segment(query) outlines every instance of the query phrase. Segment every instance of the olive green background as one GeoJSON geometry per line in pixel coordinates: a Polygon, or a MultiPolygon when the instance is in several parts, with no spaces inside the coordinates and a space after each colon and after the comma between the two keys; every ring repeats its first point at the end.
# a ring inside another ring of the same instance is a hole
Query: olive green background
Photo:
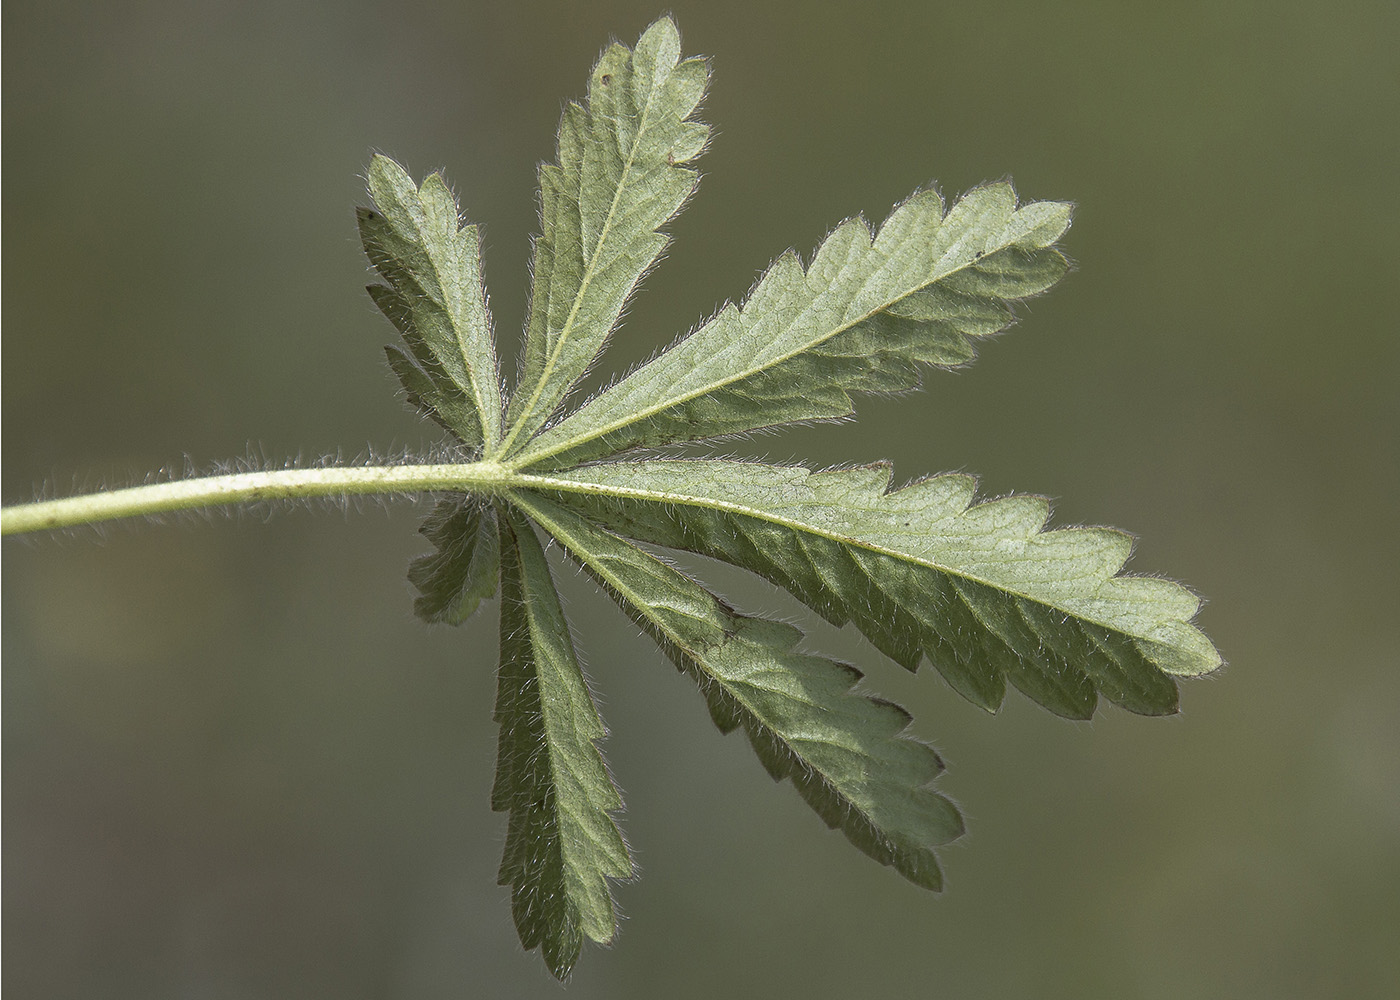
{"type": "MultiPolygon", "coordinates": [[[[891,458],[901,479],[953,468],[980,473],[986,495],[1029,490],[1057,498],[1057,523],[1114,523],[1142,536],[1132,569],[1181,578],[1210,599],[1199,620],[1231,663],[1214,678],[1184,684],[1181,716],[1146,720],[1109,708],[1089,725],[1061,722],[1014,695],[996,718],[963,704],[930,669],[909,677],[853,634],[812,625],[812,643],[863,666],[872,687],[906,704],[951,765],[940,785],[964,806],[971,833],[945,854],[948,890],[927,895],[861,856],[765,775],[740,738],[715,734],[698,695],[607,601],[560,564],[564,594],[612,737],[606,742],[643,878],[617,890],[625,918],[616,948],[585,952],[568,997],[1394,997],[1400,990],[1400,588],[1397,226],[1400,222],[1400,7],[1388,2],[675,3],[686,50],[715,57],[706,117],[718,126],[699,193],[601,368],[623,369],[749,287],[759,269],[790,245],[807,253],[836,221],[861,210],[875,220],[919,184],[953,193],[1009,175],[1026,198],[1074,199],[1081,206],[1067,245],[1079,268],[964,372],[930,374],[922,394],[861,401],[859,422],[766,436],[726,450],[827,464],[891,458]]],[[[506,892],[494,883],[504,819],[490,812],[495,605],[460,630],[419,626],[404,575],[422,505],[242,517],[4,542],[4,985],[25,997],[563,997],[514,937],[506,892]]],[[[418,175],[441,166],[485,236],[486,272],[505,359],[519,349],[537,163],[552,156],[554,125],[610,34],[630,42],[664,7],[633,3],[12,2],[4,10],[3,496],[8,503],[251,454],[256,462],[431,446],[435,433],[404,410],[379,351],[393,333],[367,300],[352,213],[372,151],[391,153],[418,175]]],[[[746,608],[812,620],[787,596],[710,563],[692,566],[746,608]]]]}

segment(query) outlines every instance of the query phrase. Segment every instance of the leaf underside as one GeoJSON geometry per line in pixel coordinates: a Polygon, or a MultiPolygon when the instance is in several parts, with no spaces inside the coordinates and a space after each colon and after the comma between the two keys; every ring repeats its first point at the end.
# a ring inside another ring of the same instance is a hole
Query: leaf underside
{"type": "Polygon", "coordinates": [[[701,154],[709,137],[709,126],[689,119],[705,93],[709,66],[701,59],[680,59],[680,40],[673,24],[664,19],[645,31],[634,52],[617,43],[606,50],[591,75],[587,105],[569,104],[559,127],[558,162],[540,168],[541,232],[534,246],[532,295],[522,371],[510,408],[511,432],[519,447],[552,415],[603,347],[638,281],[656,263],[668,240],[658,230],[678,212],[694,190],[699,174],[687,165],[701,154]]]}
{"type": "Polygon", "coordinates": [[[1206,673],[1220,664],[1213,647],[1189,622],[1200,602],[1178,584],[1154,578],[1118,576],[1132,546],[1128,535],[1108,528],[1043,529],[1049,504],[1040,497],[1016,496],[974,505],[974,481],[969,476],[944,474],[889,493],[890,467],[882,465],[824,472],[735,461],[680,460],[602,463],[550,477],[578,491],[555,494],[560,502],[631,538],[708,555],[752,570],[783,586],[836,626],[852,621],[878,648],[910,670],[926,656],[956,690],[989,711],[1001,705],[1006,679],[1046,708],[1069,718],[1089,718],[1099,693],[1132,712],[1163,715],[1177,710],[1174,677],[1206,673]]]}
{"type": "Polygon", "coordinates": [[[536,437],[522,452],[523,461],[538,468],[559,468],[639,447],[655,447],[746,432],[791,423],[845,417],[853,411],[850,392],[896,392],[918,385],[920,364],[956,366],[974,358],[974,340],[1001,331],[1013,320],[1013,301],[1044,291],[1067,271],[1067,259],[1052,244],[1069,227],[1069,205],[1037,202],[1019,207],[1010,184],[996,184],[974,190],[946,211],[936,191],[920,191],[894,210],[875,235],[860,217],[845,222],[828,236],[805,269],[795,254],[786,254],[769,267],[741,307],[726,304],[712,320],[536,437]]]}
{"type": "Polygon", "coordinates": [[[496,778],[492,793],[492,809],[510,813],[499,882],[512,887],[512,909],[520,940],[527,949],[539,946],[552,974],[565,979],[577,960],[584,938],[605,944],[616,935],[616,919],[608,878],[628,878],[634,872],[627,848],[610,813],[623,805],[594,742],[607,735],[579,666],[544,554],[528,522],[513,512],[502,525],[501,653],[495,718],[500,727],[496,778]]]}
{"type": "Polygon", "coordinates": [[[473,615],[481,601],[495,596],[499,569],[499,537],[494,510],[471,497],[454,497],[440,500],[419,530],[438,550],[414,560],[407,578],[421,592],[414,604],[415,613],[426,622],[459,624],[473,615]]]}
{"type": "Polygon", "coordinates": [[[1177,679],[1215,670],[1220,654],[1191,623],[1199,601],[1177,583],[1122,574],[1132,541],[1112,528],[1046,529],[1048,502],[1028,495],[977,503],[971,477],[943,474],[892,491],[888,464],[824,471],[754,462],[659,457],[671,446],[852,414],[854,394],[913,389],[924,366],[951,368],[973,360],[977,342],[1014,322],[1016,302],[1049,289],[1069,268],[1058,242],[1071,222],[1067,203],[1020,204],[1009,183],[981,186],[947,206],[934,190],[916,191],[874,231],[859,217],[840,224],[806,263],[790,252],[772,263],[747,296],[568,413],[559,412],[610,336],[638,283],[667,245],[662,229],[693,193],[709,127],[692,119],[709,80],[705,61],[683,57],[674,23],[662,18],[630,49],[614,43],[592,71],[586,103],[568,105],[560,123],[557,162],[540,168],[541,232],[534,245],[532,292],[520,373],[509,400],[502,391],[480,269],[479,238],[436,173],[417,186],[397,163],[375,156],[367,179],[377,207],[358,214],[364,249],[384,282],[369,292],[404,340],[388,357],[412,404],[468,449],[512,474],[508,487],[489,497],[442,496],[421,529],[434,548],[409,567],[423,620],[460,624],[500,590],[501,647],[496,714],[501,733],[492,807],[510,815],[500,882],[510,885],[517,932],[561,980],[569,975],[585,939],[608,943],[617,931],[609,880],[630,877],[633,863],[613,817],[622,804],[596,743],[606,734],[577,658],[537,529],[545,531],[698,686],[720,731],[742,729],[771,777],[790,780],[814,811],[864,852],[924,888],[943,886],[935,850],[963,832],[958,809],[930,786],[943,767],[934,750],[908,735],[909,714],[857,687],[856,669],[800,650],[797,628],[743,614],[636,542],[727,560],[784,587],[832,624],[852,623],[882,652],[911,671],[926,658],[962,696],[994,712],[1009,683],[1051,711],[1070,718],[1091,717],[1100,696],[1140,715],[1176,711],[1177,679]]]}
{"type": "Polygon", "coordinates": [[[362,242],[369,260],[387,283],[367,288],[374,302],[399,331],[409,351],[387,348],[391,367],[400,380],[411,404],[444,427],[471,450],[494,444],[501,434],[502,398],[489,314],[481,278],[478,227],[461,225],[456,200],[439,174],[430,174],[419,188],[401,166],[383,155],[374,157],[368,173],[369,188],[377,209],[360,208],[357,215],[362,242]]]}
{"type": "Polygon", "coordinates": [[[925,744],[900,735],[912,719],[897,705],[850,691],[862,675],[852,667],[794,650],[802,634],[792,626],[741,615],[693,580],[618,536],[540,497],[517,494],[514,501],[553,536],[610,593],[628,615],[661,646],[677,667],[696,681],[721,732],[742,728],[762,763],[775,780],[790,778],[804,799],[830,827],[839,827],[856,847],[919,885],[936,890],[943,884],[933,849],[961,835],[962,820],[951,802],[926,787],[943,769],[937,754],[925,744]]]}

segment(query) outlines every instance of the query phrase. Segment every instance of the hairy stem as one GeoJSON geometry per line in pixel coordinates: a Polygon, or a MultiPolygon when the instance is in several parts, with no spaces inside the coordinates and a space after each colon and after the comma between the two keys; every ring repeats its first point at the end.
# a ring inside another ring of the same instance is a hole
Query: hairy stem
{"type": "Polygon", "coordinates": [[[0,512],[0,534],[7,535],[80,526],[107,520],[262,501],[392,493],[446,491],[490,493],[528,481],[509,466],[492,461],[465,464],[453,464],[334,467],[261,471],[174,481],[5,507],[0,512]]]}

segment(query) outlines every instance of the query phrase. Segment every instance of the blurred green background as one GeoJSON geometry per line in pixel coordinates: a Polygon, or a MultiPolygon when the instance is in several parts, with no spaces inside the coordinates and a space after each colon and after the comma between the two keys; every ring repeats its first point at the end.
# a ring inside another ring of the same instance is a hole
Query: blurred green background
{"type": "MultiPolygon", "coordinates": [[[[1010,175],[1024,196],[1080,203],[1068,246],[1080,268],[965,372],[929,374],[923,394],[861,402],[859,423],[799,430],[737,446],[743,454],[831,463],[891,458],[901,479],[950,468],[980,473],[986,495],[1029,490],[1057,498],[1057,523],[1115,523],[1142,536],[1132,569],[1182,578],[1210,599],[1200,620],[1231,662],[1216,678],[1184,684],[1181,716],[1155,721],[1108,709],[1089,725],[1058,721],[1014,695],[996,718],[961,703],[931,669],[908,677],[853,634],[812,625],[814,645],[864,666],[870,686],[908,705],[951,765],[941,785],[965,807],[971,833],[946,854],[947,892],[923,894],[853,850],[761,771],[742,739],[715,734],[697,694],[586,581],[563,569],[565,594],[612,736],[606,745],[644,877],[617,890],[626,919],[616,948],[585,953],[569,997],[1392,997],[1400,994],[1400,589],[1397,227],[1400,223],[1400,7],[1388,2],[817,4],[671,0],[687,50],[715,57],[704,183],[602,367],[622,369],[746,288],[789,245],[806,252],[843,216],[879,217],[914,187],[936,181],[947,194],[1010,175]]],[[[133,527],[4,545],[4,984],[25,997],[561,997],[537,956],[521,953],[495,873],[504,820],[491,812],[493,611],[457,630],[420,627],[404,577],[423,506],[250,516],[193,525],[133,527]]],[[[11,2],[5,8],[3,495],[8,503],[246,454],[282,458],[424,446],[436,437],[400,404],[379,349],[393,334],[369,304],[353,220],[368,156],[382,149],[420,174],[444,166],[471,220],[485,223],[486,272],[505,359],[519,348],[537,162],[553,157],[553,127],[610,35],[630,42],[664,7],[633,3],[11,2]]],[[[788,597],[713,564],[695,566],[744,608],[800,615],[788,597]]]]}

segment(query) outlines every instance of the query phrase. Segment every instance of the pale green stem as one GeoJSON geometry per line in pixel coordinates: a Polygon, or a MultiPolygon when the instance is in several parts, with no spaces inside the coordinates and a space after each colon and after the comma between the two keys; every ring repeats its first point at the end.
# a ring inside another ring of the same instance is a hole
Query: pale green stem
{"type": "Polygon", "coordinates": [[[6,535],[79,526],[107,520],[194,509],[276,500],[410,492],[455,491],[490,494],[532,480],[493,460],[467,464],[405,465],[357,467],[335,467],[265,471],[180,480],[6,507],[0,510],[0,534],[6,535]]]}

